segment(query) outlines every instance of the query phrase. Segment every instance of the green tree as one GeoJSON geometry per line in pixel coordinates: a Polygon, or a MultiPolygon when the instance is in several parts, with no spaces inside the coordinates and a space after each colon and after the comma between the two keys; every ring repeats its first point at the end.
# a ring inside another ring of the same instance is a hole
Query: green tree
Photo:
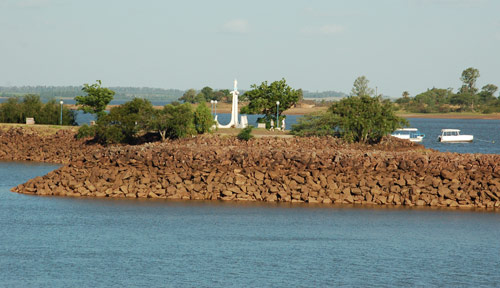
{"type": "Polygon", "coordinates": [[[308,115],[301,119],[297,125],[293,125],[292,130],[293,134],[301,136],[321,136],[328,135],[339,136],[349,142],[376,143],[380,141],[382,137],[392,132],[396,129],[409,124],[404,118],[397,117],[394,112],[394,105],[388,100],[382,100],[380,96],[376,97],[371,97],[366,94],[361,96],[350,96],[332,104],[326,112],[308,115]]]}
{"type": "Polygon", "coordinates": [[[127,143],[133,143],[136,139],[136,137],[139,132],[148,128],[149,118],[153,113],[153,108],[149,100],[134,98],[134,99],[119,106],[112,108],[109,113],[104,115],[99,118],[96,124],[96,141],[106,144],[126,142],[127,143]]]}
{"type": "Polygon", "coordinates": [[[6,102],[0,105],[0,116],[1,122],[6,123],[22,123],[23,121],[23,113],[22,108],[19,102],[19,98],[17,97],[9,97],[6,102]]]}
{"type": "Polygon", "coordinates": [[[40,123],[38,117],[39,119],[39,111],[40,111],[42,107],[42,103],[39,96],[40,95],[28,94],[24,96],[22,104],[23,115],[22,119],[28,118],[35,118],[35,123],[40,123]]]}
{"type": "Polygon", "coordinates": [[[408,91],[404,91],[402,94],[402,97],[395,100],[395,104],[396,103],[400,105],[406,109],[408,109],[407,105],[411,102],[411,98],[408,96],[410,95],[408,91]]]}
{"type": "Polygon", "coordinates": [[[267,81],[263,82],[258,86],[255,84],[251,85],[252,90],[246,92],[245,94],[248,98],[249,104],[241,109],[241,113],[248,114],[264,114],[266,122],[270,122],[272,118],[275,122],[277,111],[280,116],[285,111],[291,107],[291,106],[296,104],[299,99],[300,93],[298,90],[293,89],[286,84],[286,80],[284,78],[281,80],[275,81],[268,85],[267,81]],[[276,102],[279,101],[279,111],[278,111],[276,102]]]}
{"type": "Polygon", "coordinates": [[[488,84],[482,87],[482,91],[478,94],[480,103],[485,104],[490,103],[495,100],[496,100],[496,97],[494,95],[498,89],[499,88],[495,85],[491,84],[488,84]]]}
{"type": "Polygon", "coordinates": [[[179,105],[175,105],[169,104],[164,107],[164,112],[168,117],[166,129],[166,137],[173,139],[186,137],[195,133],[194,122],[194,117],[191,105],[186,103],[179,105]]]}
{"type": "MultiPolygon", "coordinates": [[[[232,101],[232,95],[230,93],[229,89],[223,89],[216,91],[221,93],[219,93],[217,95],[218,98],[215,100],[219,101],[222,101],[227,103],[231,103],[232,101]]],[[[243,99],[240,101],[244,101],[243,99]]]]}
{"type": "Polygon", "coordinates": [[[154,111],[149,122],[149,130],[157,131],[164,142],[167,137],[172,139],[181,138],[194,134],[196,131],[194,127],[194,116],[191,105],[188,103],[181,104],[175,103],[171,104],[165,105],[163,109],[154,111]]]}
{"type": "Polygon", "coordinates": [[[197,94],[195,98],[194,103],[199,103],[206,102],[206,99],[204,94],[200,92],[200,93],[197,94]]]}
{"type": "Polygon", "coordinates": [[[302,89],[300,88],[297,90],[298,94],[298,98],[297,102],[301,102],[303,100],[304,96],[303,94],[304,94],[302,89]]]}
{"type": "Polygon", "coordinates": [[[354,82],[353,87],[351,91],[351,96],[370,96],[374,95],[374,91],[373,89],[368,87],[369,80],[364,76],[359,76],[354,82]]]}
{"type": "Polygon", "coordinates": [[[160,109],[162,110],[154,110],[149,120],[148,125],[148,130],[152,130],[158,132],[161,138],[161,139],[163,143],[166,139],[166,131],[168,128],[169,123],[171,116],[166,113],[165,109],[160,109]]]}
{"type": "MultiPolygon", "coordinates": [[[[63,125],[77,126],[76,117],[76,111],[63,106],[63,125]]],[[[60,114],[60,109],[59,112],[60,114]]]]}
{"type": "Polygon", "coordinates": [[[477,80],[480,76],[479,70],[472,67],[470,67],[463,71],[461,76],[460,79],[463,83],[463,84],[460,90],[460,93],[469,93],[474,95],[477,93],[477,89],[475,86],[477,80]]]}
{"type": "Polygon", "coordinates": [[[91,113],[96,115],[98,119],[104,115],[106,107],[113,98],[115,92],[107,88],[101,87],[101,80],[97,80],[95,84],[90,85],[85,83],[81,90],[88,94],[85,96],[75,96],[76,104],[81,106],[77,109],[84,111],[86,113],[91,113]]]}
{"type": "Polygon", "coordinates": [[[249,125],[249,126],[243,129],[238,133],[237,138],[240,140],[247,141],[253,138],[254,137],[251,133],[253,128],[253,126],[249,125]]]}
{"type": "Polygon", "coordinates": [[[366,95],[354,96],[346,98],[334,103],[327,111],[332,113],[338,122],[338,131],[342,137],[349,142],[376,143],[380,141],[382,137],[392,132],[396,129],[408,124],[406,119],[395,116],[393,104],[388,100],[382,100],[380,96],[372,97],[366,95]]]}
{"type": "Polygon", "coordinates": [[[201,93],[203,94],[205,101],[216,100],[214,97],[214,92],[212,88],[207,86],[201,89],[201,93]]]}
{"type": "Polygon", "coordinates": [[[339,136],[338,130],[337,128],[339,124],[338,119],[333,113],[325,112],[316,112],[309,114],[305,115],[302,117],[298,118],[298,123],[293,125],[291,132],[293,135],[302,136],[328,136],[326,135],[335,136],[339,136]]]}
{"type": "Polygon", "coordinates": [[[55,99],[51,99],[51,100],[44,104],[42,109],[39,111],[38,116],[39,114],[37,121],[41,124],[52,124],[54,125],[59,124],[60,120],[60,108],[55,99]]]}
{"type": "Polygon", "coordinates": [[[487,94],[493,95],[498,91],[498,87],[496,85],[492,84],[488,84],[482,87],[482,92],[489,93],[487,94]]]}
{"type": "Polygon", "coordinates": [[[401,106],[406,110],[410,112],[419,113],[444,112],[449,112],[450,108],[449,104],[452,99],[454,95],[451,88],[447,89],[433,88],[426,90],[428,91],[419,94],[414,97],[409,97],[409,93],[407,91],[403,92],[402,97],[397,99],[395,102],[401,106]]]}
{"type": "Polygon", "coordinates": [[[177,100],[179,100],[184,102],[185,103],[194,103],[196,102],[196,98],[197,94],[195,89],[189,89],[183,94],[184,95],[177,100]]]}
{"type": "Polygon", "coordinates": [[[201,102],[203,103],[199,103],[194,113],[194,125],[196,130],[198,134],[202,134],[210,131],[211,127],[215,124],[215,122],[212,118],[211,112],[209,108],[207,106],[205,102],[201,102]]]}
{"type": "MultiPolygon", "coordinates": [[[[55,125],[60,123],[61,108],[54,99],[49,100],[47,103],[43,104],[38,95],[29,94],[24,96],[22,103],[19,103],[19,99],[16,97],[11,97],[4,103],[0,105],[0,122],[13,123],[24,123],[26,117],[31,117],[35,118],[35,123],[40,124],[53,124],[55,125]]],[[[63,125],[76,125],[75,117],[75,112],[63,106],[63,125]]]]}
{"type": "Polygon", "coordinates": [[[214,92],[212,101],[213,100],[222,101],[225,101],[230,95],[228,88],[223,90],[219,90],[214,92]]]}

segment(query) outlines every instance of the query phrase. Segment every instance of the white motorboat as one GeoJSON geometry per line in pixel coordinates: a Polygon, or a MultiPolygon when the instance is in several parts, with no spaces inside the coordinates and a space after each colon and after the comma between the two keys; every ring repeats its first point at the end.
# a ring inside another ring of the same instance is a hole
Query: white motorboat
{"type": "Polygon", "coordinates": [[[425,136],[425,134],[419,132],[417,128],[404,128],[400,129],[397,129],[390,135],[398,138],[403,139],[409,140],[413,142],[421,142],[425,136]]]}
{"type": "Polygon", "coordinates": [[[438,136],[438,141],[441,142],[455,143],[472,142],[473,140],[473,135],[461,135],[459,129],[443,129],[441,130],[441,134],[442,135],[438,136]]]}

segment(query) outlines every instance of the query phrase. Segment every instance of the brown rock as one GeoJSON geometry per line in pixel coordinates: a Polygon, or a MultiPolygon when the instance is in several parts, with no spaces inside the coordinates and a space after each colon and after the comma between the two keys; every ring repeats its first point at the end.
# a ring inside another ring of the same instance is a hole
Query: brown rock
{"type": "Polygon", "coordinates": [[[425,206],[426,205],[425,201],[421,200],[417,200],[415,203],[416,206],[425,206]]]}
{"type": "Polygon", "coordinates": [[[443,179],[451,180],[455,179],[456,176],[451,171],[447,170],[442,170],[440,174],[443,179]]]}

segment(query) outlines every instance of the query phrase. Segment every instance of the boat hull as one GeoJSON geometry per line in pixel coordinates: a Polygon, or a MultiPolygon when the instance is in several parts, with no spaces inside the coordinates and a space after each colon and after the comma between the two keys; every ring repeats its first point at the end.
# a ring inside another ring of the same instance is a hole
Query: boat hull
{"type": "Polygon", "coordinates": [[[462,135],[458,136],[439,136],[438,139],[439,142],[448,143],[466,143],[473,142],[473,135],[462,135]]]}
{"type": "Polygon", "coordinates": [[[422,142],[423,138],[422,136],[415,137],[411,137],[411,139],[409,136],[405,135],[392,135],[392,136],[400,139],[409,140],[412,142],[422,142]]]}

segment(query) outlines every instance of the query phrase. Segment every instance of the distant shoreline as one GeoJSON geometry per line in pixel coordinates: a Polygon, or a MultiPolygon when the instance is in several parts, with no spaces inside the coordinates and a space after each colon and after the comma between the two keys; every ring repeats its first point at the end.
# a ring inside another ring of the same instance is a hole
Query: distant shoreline
{"type": "MultiPolygon", "coordinates": [[[[460,113],[451,112],[449,113],[406,113],[396,112],[397,116],[405,118],[416,118],[439,119],[475,119],[496,120],[500,120],[500,113],[483,114],[466,112],[460,113]]],[[[307,107],[308,105],[298,105],[298,107],[293,107],[282,113],[285,115],[304,115],[317,112],[321,112],[325,111],[329,108],[325,106],[319,106],[307,107]]],[[[231,113],[231,103],[218,103],[216,109],[217,113],[231,113]]],[[[66,104],[64,105],[70,109],[76,110],[77,106],[74,104],[66,104]]],[[[105,108],[108,110],[119,105],[109,105],[105,108]]],[[[154,106],[155,109],[162,109],[164,106],[154,106]]],[[[240,108],[246,105],[246,103],[240,103],[240,108]]],[[[0,99],[5,99],[10,97],[0,97],[0,99]]],[[[73,98],[60,98],[64,100],[73,98]]],[[[210,107],[210,103],[206,103],[207,106],[210,107]]],[[[195,106],[198,104],[194,104],[195,106]]]]}
{"type": "Polygon", "coordinates": [[[500,120],[500,113],[483,114],[469,113],[397,113],[398,116],[406,118],[416,118],[439,119],[477,119],[496,120],[500,120]]]}

